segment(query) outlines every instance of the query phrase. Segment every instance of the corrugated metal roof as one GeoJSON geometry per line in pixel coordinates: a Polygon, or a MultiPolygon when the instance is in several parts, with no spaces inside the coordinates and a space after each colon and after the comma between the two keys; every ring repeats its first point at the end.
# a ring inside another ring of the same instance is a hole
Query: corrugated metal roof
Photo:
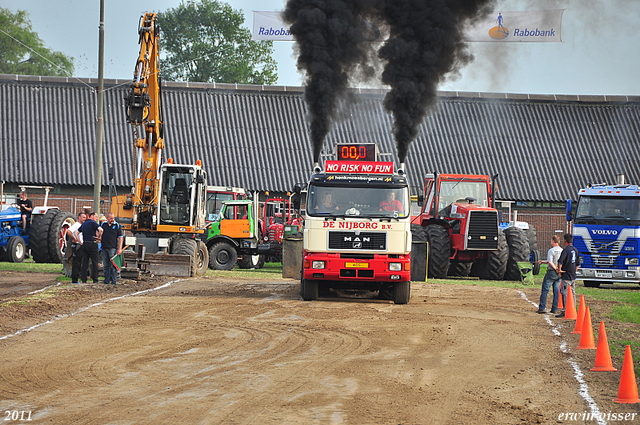
{"type": "MultiPolygon", "coordinates": [[[[499,198],[524,201],[560,201],[575,196],[577,189],[590,182],[614,181],[617,173],[625,174],[628,182],[640,183],[640,159],[640,97],[566,96],[440,92],[436,111],[427,116],[409,150],[405,166],[415,194],[427,172],[437,172],[499,175],[499,198]]],[[[201,158],[211,184],[244,187],[251,190],[288,191],[297,182],[306,181],[313,165],[302,88],[190,83],[168,83],[164,85],[165,158],[172,157],[176,163],[192,163],[201,158]]],[[[93,185],[94,170],[97,80],[78,80],[50,77],[0,76],[0,179],[18,184],[93,185]]],[[[374,142],[397,163],[392,132],[393,120],[383,107],[384,90],[354,90],[355,102],[341,104],[341,117],[326,139],[324,152],[332,154],[336,143],[354,141],[374,142]]],[[[109,166],[114,166],[116,185],[131,186],[133,161],[133,128],[126,124],[124,98],[128,90],[124,81],[110,80],[105,82],[103,179],[106,183],[109,166]]]]}

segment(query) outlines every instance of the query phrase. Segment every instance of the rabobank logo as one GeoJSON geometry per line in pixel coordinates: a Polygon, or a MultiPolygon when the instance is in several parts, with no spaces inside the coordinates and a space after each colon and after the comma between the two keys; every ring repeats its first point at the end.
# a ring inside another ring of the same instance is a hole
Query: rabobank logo
{"type": "Polygon", "coordinates": [[[497,26],[492,27],[489,31],[489,36],[494,39],[505,39],[509,35],[509,31],[504,25],[504,18],[500,12],[496,20],[497,26]]]}

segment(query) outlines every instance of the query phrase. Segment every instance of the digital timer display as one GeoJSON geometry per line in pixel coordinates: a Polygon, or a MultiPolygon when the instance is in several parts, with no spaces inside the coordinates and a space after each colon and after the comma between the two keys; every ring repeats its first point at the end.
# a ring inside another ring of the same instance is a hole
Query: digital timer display
{"type": "Polygon", "coordinates": [[[362,143],[360,144],[339,144],[335,147],[337,151],[336,156],[338,161],[351,161],[376,162],[376,143],[362,143]]]}

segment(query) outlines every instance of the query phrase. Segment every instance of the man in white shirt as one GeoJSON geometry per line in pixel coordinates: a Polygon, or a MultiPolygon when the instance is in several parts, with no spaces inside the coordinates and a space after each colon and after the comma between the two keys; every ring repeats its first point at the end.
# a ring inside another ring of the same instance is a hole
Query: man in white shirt
{"type": "Polygon", "coordinates": [[[546,308],[547,297],[550,287],[553,286],[553,298],[551,314],[555,314],[558,308],[560,285],[561,278],[558,272],[558,262],[563,249],[559,245],[560,238],[556,235],[554,235],[551,240],[552,248],[548,250],[547,259],[546,261],[539,260],[538,264],[547,263],[547,271],[543,280],[539,305],[537,313],[542,314],[547,313],[546,308]]]}
{"type": "Polygon", "coordinates": [[[79,229],[86,219],[86,213],[83,211],[78,214],[78,220],[71,226],[67,229],[67,234],[72,242],[72,247],[71,247],[73,255],[72,264],[72,274],[71,272],[72,283],[77,284],[82,261],[82,251],[81,247],[82,243],[82,234],[79,229]]]}

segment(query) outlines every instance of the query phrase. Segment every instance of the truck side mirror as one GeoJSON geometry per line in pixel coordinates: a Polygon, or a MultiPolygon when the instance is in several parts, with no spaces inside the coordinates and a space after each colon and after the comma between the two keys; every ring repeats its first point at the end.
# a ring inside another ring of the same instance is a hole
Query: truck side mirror
{"type": "Polygon", "coordinates": [[[566,202],[566,219],[568,222],[572,221],[573,216],[572,209],[572,201],[571,199],[567,199],[566,202]]]}

